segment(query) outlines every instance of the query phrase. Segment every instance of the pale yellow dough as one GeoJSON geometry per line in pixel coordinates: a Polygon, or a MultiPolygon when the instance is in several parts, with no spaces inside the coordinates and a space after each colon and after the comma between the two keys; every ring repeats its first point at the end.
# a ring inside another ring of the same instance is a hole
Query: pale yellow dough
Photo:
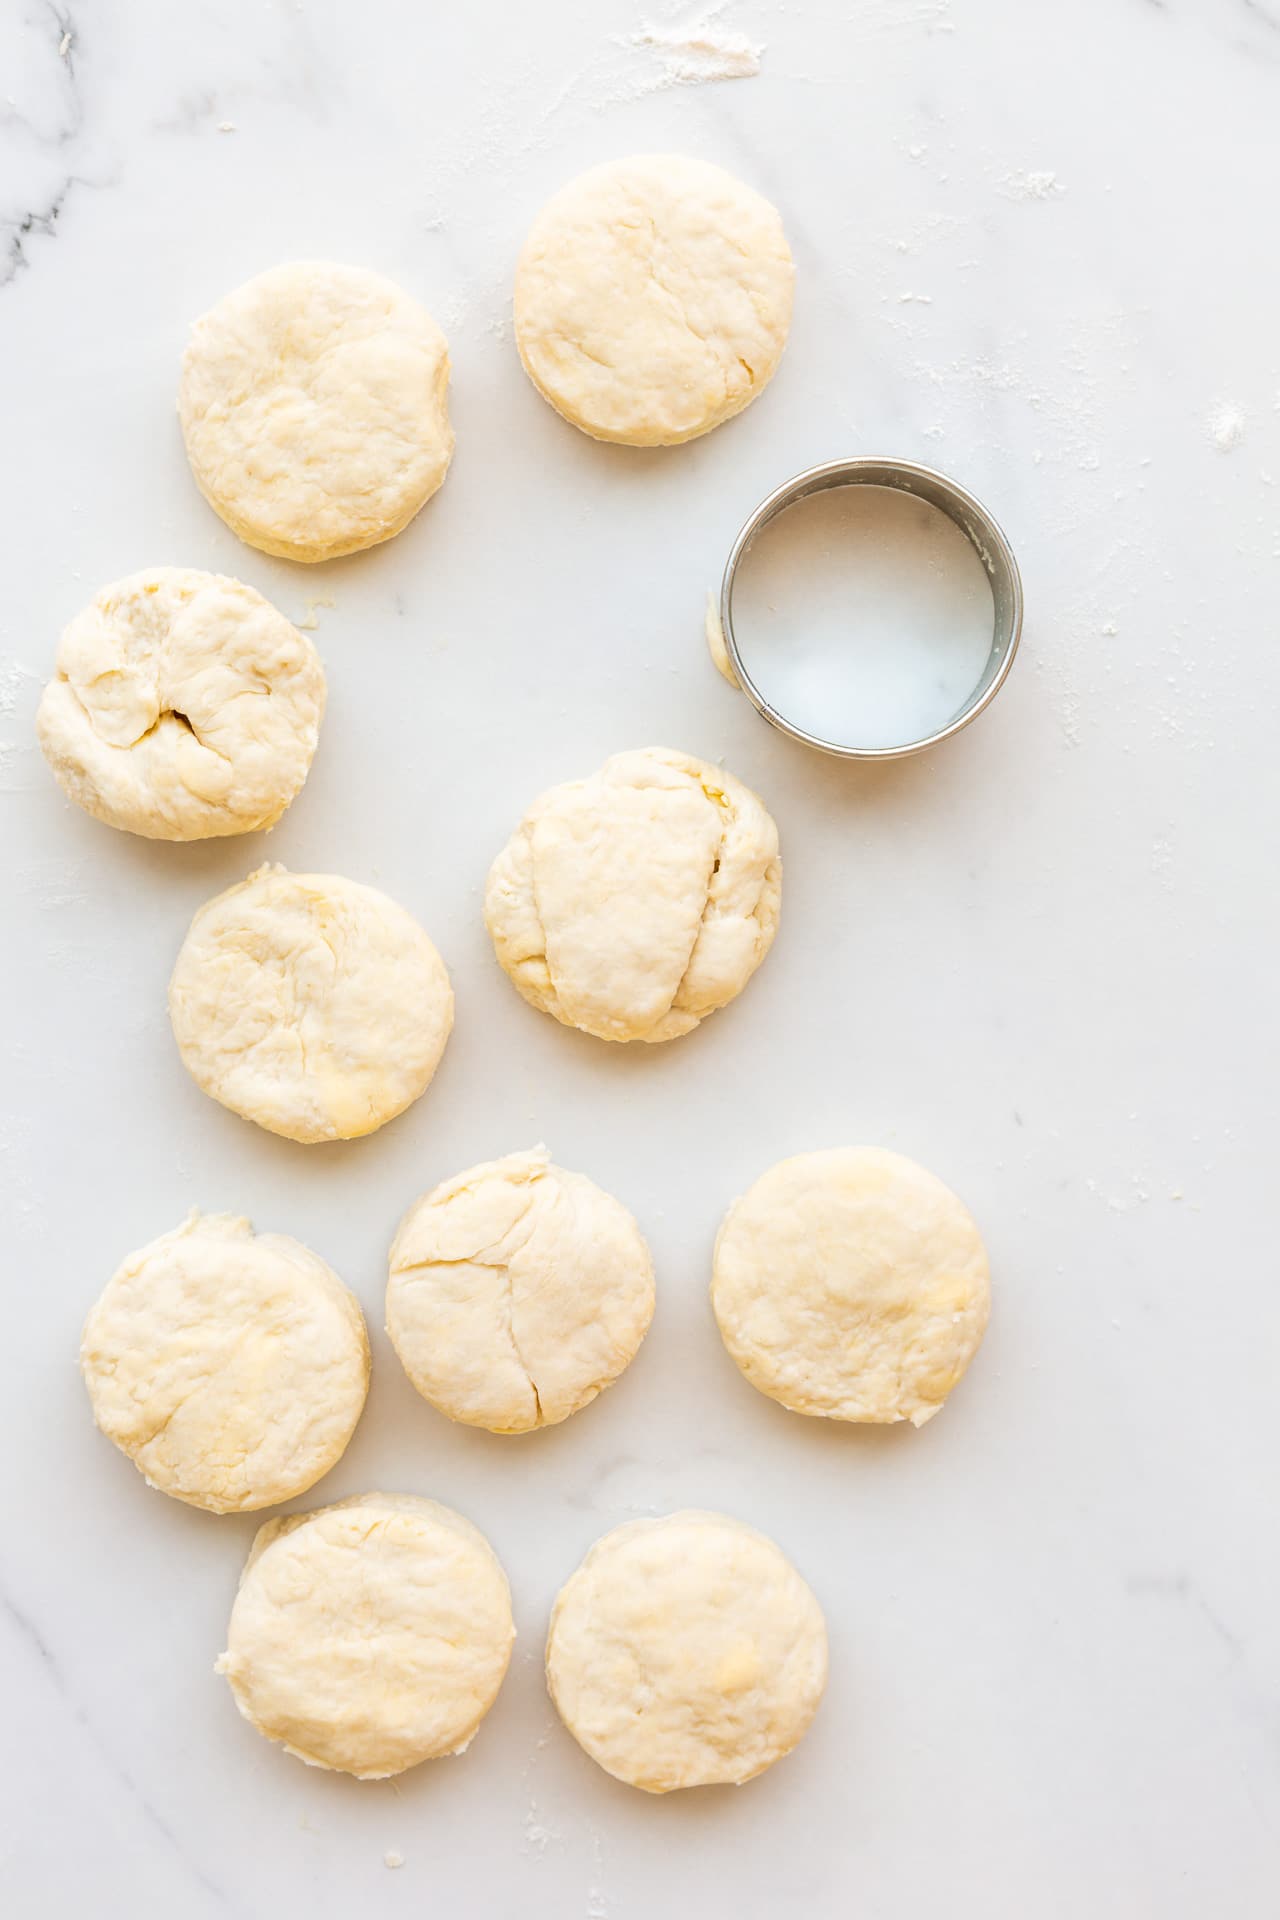
{"type": "Polygon", "coordinates": [[[204,1091],[240,1115],[277,1134],[306,1143],[365,1136],[401,1112],[423,1093],[434,1073],[453,1025],[453,996],[445,966],[424,931],[400,906],[372,888],[333,875],[291,874],[279,865],[263,867],[198,910],[179,954],[168,992],[171,1020],[183,1062],[204,1091]]]}
{"type": "Polygon", "coordinates": [[[251,831],[271,827],[302,788],[315,751],[326,693],[323,669],[313,645],[255,590],[232,578],[184,568],[162,567],[140,572],[101,590],[64,631],[58,648],[56,677],[44,688],[35,723],[41,748],[66,794],[90,814],[109,825],[157,840],[184,841],[251,831]]]}
{"type": "Polygon", "coordinates": [[[301,261],[275,267],[234,290],[195,323],[183,361],[177,406],[193,474],[207,501],[240,538],[263,551],[298,561],[321,561],[375,545],[401,532],[445,478],[455,442],[446,409],[450,359],[445,338],[427,311],[392,282],[367,270],[327,262],[301,261]]]}
{"type": "Polygon", "coordinates": [[[184,1225],[126,1258],[89,1315],[81,1342],[81,1366],[98,1426],[136,1465],[153,1487],[216,1514],[249,1511],[288,1500],[308,1489],[335,1465],[350,1440],[366,1398],[370,1366],[368,1338],[357,1301],[322,1259],[288,1235],[255,1233],[243,1217],[192,1214],[184,1225]]]}
{"type": "Polygon", "coordinates": [[[987,1325],[990,1303],[988,1259],[978,1229],[962,1202],[936,1177],[904,1156],[878,1149],[854,1148],[809,1153],[783,1161],[764,1174],[730,1209],[720,1229],[713,1260],[712,1303],[726,1347],[753,1386],[794,1411],[854,1422],[923,1424],[936,1414],[974,1356],[987,1325]]]}
{"type": "Polygon", "coordinates": [[[757,797],[733,777],[686,754],[652,748],[615,755],[591,778],[555,787],[536,801],[489,872],[484,917],[500,963],[526,1000],[564,1023],[606,1040],[661,1042],[683,1035],[741,991],[768,951],[777,928],[782,872],[775,824],[757,797]]]}
{"type": "Polygon", "coordinates": [[[740,684],[728,650],[716,597],[708,593],[704,624],[704,634],[709,654],[718,673],[736,690],[740,684]]]}
{"type": "Polygon", "coordinates": [[[676,155],[644,155],[605,163],[575,178],[548,201],[535,220],[517,265],[514,302],[516,339],[523,364],[537,388],[566,420],[598,439],[640,446],[682,443],[715,427],[745,408],[772,378],[785,346],[791,317],[794,267],[780,217],[770,203],[718,166],[676,155]]]}
{"type": "Polygon", "coordinates": [[[409,1210],[393,1244],[386,1301],[387,1331],[416,1390],[452,1419],[506,1434],[560,1422],[595,1398],[632,1360],[653,1317],[654,1283],[649,1252],[631,1213],[583,1175],[559,1169],[540,1148],[474,1167],[435,1188],[409,1210]]]}
{"type": "Polygon", "coordinates": [[[716,1513],[683,1510],[663,1518],[625,1523],[599,1540],[564,1587],[552,1612],[546,1655],[549,1691],[565,1725],[590,1757],[617,1779],[651,1792],[749,1780],[792,1750],[807,1730],[823,1693],[827,1675],[827,1637],[821,1609],[813,1593],[773,1542],[732,1518],[716,1513]]]}
{"type": "Polygon", "coordinates": [[[239,1710],[259,1731],[308,1764],[374,1780],[394,1775],[429,1758],[462,1752],[496,1698],[508,1665],[514,1630],[508,1584],[500,1563],[481,1532],[453,1509],[416,1496],[369,1493],[316,1511],[270,1521],[259,1530],[243,1573],[217,1670],[227,1676],[239,1710]]]}

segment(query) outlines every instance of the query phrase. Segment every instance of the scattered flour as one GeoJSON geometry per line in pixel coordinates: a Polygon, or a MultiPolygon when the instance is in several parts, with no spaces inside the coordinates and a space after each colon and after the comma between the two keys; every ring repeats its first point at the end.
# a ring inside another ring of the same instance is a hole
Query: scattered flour
{"type": "Polygon", "coordinates": [[[1230,452],[1238,445],[1244,436],[1246,422],[1244,414],[1237,406],[1227,403],[1219,403],[1212,408],[1207,418],[1206,429],[1211,442],[1220,452],[1230,452]]]}
{"type": "Polygon", "coordinates": [[[999,189],[1006,198],[1019,201],[1044,200],[1063,194],[1066,190],[1053,170],[1017,170],[1004,175],[999,184],[999,189]]]}
{"type": "Polygon", "coordinates": [[[1086,1178],[1085,1187],[1093,1197],[1103,1202],[1111,1212],[1124,1213],[1148,1203],[1151,1198],[1151,1180],[1149,1176],[1135,1170],[1129,1177],[1130,1189],[1107,1193],[1100,1182],[1092,1178],[1086,1178]]]}
{"type": "Polygon", "coordinates": [[[1174,852],[1172,833],[1154,836],[1152,847],[1150,865],[1152,874],[1166,891],[1173,891],[1175,882],[1174,865],[1174,852]]]}
{"type": "Polygon", "coordinates": [[[9,715],[16,712],[22,680],[34,677],[16,661],[12,660],[0,661],[0,715],[9,715]]]}
{"type": "Polygon", "coordinates": [[[17,777],[18,769],[15,764],[19,748],[14,741],[0,742],[0,792],[16,792],[22,790],[17,777]]]}
{"type": "Polygon", "coordinates": [[[591,1856],[595,1862],[595,1872],[597,1876],[587,1891],[587,1920],[608,1920],[608,1900],[604,1895],[604,1842],[598,1825],[591,1828],[591,1856]]]}
{"type": "Polygon", "coordinates": [[[558,1842],[561,1838],[559,1832],[543,1823],[539,1815],[536,1801],[531,1799],[525,1821],[525,1851],[535,1850],[540,1856],[544,1852],[549,1842],[558,1842]]]}
{"type": "Polygon", "coordinates": [[[480,295],[480,282],[475,282],[447,296],[436,310],[438,319],[448,338],[460,332],[470,319],[473,307],[491,300],[495,305],[500,295],[496,282],[488,284],[480,295]]]}
{"type": "Polygon", "coordinates": [[[58,858],[18,869],[17,876],[23,891],[31,897],[42,911],[55,911],[84,904],[87,898],[82,882],[82,861],[58,858]]]}
{"type": "Polygon", "coordinates": [[[764,47],[750,41],[744,33],[716,24],[726,1],[722,0],[699,19],[692,19],[665,28],[644,22],[627,44],[658,53],[664,71],[659,84],[694,84],[752,77],[759,74],[764,47]]]}
{"type": "Polygon", "coordinates": [[[593,1828],[591,1832],[593,1857],[597,1876],[588,1890],[586,1920],[608,1920],[609,1912],[608,1901],[601,1883],[604,1875],[604,1853],[601,1833],[598,1828],[593,1828]]]}

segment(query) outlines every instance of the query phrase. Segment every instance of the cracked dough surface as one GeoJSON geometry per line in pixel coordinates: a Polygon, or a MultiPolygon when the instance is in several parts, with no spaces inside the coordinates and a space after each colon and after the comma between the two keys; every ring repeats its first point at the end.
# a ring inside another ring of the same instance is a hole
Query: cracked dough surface
{"type": "Polygon", "coordinates": [[[599,165],[571,181],[545,205],[535,220],[517,265],[514,301],[516,340],[523,364],[538,390],[565,419],[597,439],[637,445],[673,445],[707,432],[745,408],[771,379],[784,350],[791,317],[794,268],[780,217],[771,204],[718,166],[674,155],[643,155],[599,165]]]}
{"type": "Polygon", "coordinates": [[[443,962],[420,925],[384,893],[337,876],[293,873],[268,864],[206,904],[194,917],[176,963],[169,990],[170,1019],[184,1064],[202,1089],[231,1110],[273,1132],[304,1143],[353,1138],[373,1132],[418,1099],[431,1080],[453,1025],[453,995],[443,962]]]}
{"type": "Polygon", "coordinates": [[[262,551],[298,561],[320,561],[370,547],[399,533],[443,482],[455,443],[446,408],[450,358],[444,336],[428,312],[394,283],[369,271],[329,262],[303,261],[275,267],[234,290],[194,324],[183,362],[177,407],[193,475],[210,505],[243,540],[262,551]]]}
{"type": "Polygon", "coordinates": [[[961,1201],[935,1176],[901,1154],[854,1147],[803,1154],[776,1164],[733,1204],[721,1226],[713,1258],[712,1303],[726,1347],[753,1386],[796,1412],[855,1422],[923,1424],[935,1415],[977,1351],[988,1321],[990,1301],[988,1258],[976,1225],[961,1201]]]}
{"type": "Polygon", "coordinates": [[[392,1247],[386,1305],[388,1333],[416,1390],[452,1419],[504,1433],[516,1433],[561,1421],[590,1402],[619,1375],[635,1355],[653,1316],[654,1284],[649,1251],[630,1212],[583,1175],[557,1168],[542,1147],[474,1167],[437,1187],[409,1209],[392,1247]]]}
{"type": "Polygon", "coordinates": [[[304,1492],[335,1465],[350,1440],[365,1402],[371,1365],[363,1316],[354,1297],[322,1259],[289,1235],[255,1234],[246,1218],[193,1213],[183,1226],[130,1255],[119,1267],[88,1317],[81,1342],[81,1365],[97,1425],[159,1490],[214,1513],[243,1512],[282,1502],[304,1492]]]}
{"type": "Polygon", "coordinates": [[[553,788],[536,801],[489,872],[484,915],[500,963],[525,999],[564,1023],[606,1040],[660,1042],[680,1036],[738,995],[767,953],[777,928],[782,874],[776,826],[757,797],[726,772],[679,752],[652,748],[615,755],[592,777],[553,788]]]}
{"type": "Polygon", "coordinates": [[[314,645],[253,589],[230,577],[183,568],[146,570],[102,589],[66,628],[59,643],[55,678],[44,688],[35,723],[41,748],[66,794],[95,818],[120,829],[155,839],[182,841],[241,833],[272,826],[302,788],[314,754],[325,703],[325,676],[314,645]]]}
{"type": "Polygon", "coordinates": [[[486,1539],[474,1525],[450,1508],[416,1496],[369,1493],[315,1511],[270,1521],[259,1530],[242,1576],[217,1670],[227,1676],[239,1710],[260,1732],[309,1764],[374,1780],[394,1775],[424,1760],[464,1750],[496,1697],[507,1669],[515,1630],[506,1575],[486,1539]]]}
{"type": "Polygon", "coordinates": [[[549,1689],[564,1724],[591,1758],[618,1779],[651,1792],[722,1783],[743,1783],[792,1750],[810,1725],[827,1681],[827,1637],[821,1608],[811,1590],[772,1541],[728,1516],[698,1510],[624,1524],[599,1539],[560,1593],[552,1614],[546,1656],[549,1689]]]}

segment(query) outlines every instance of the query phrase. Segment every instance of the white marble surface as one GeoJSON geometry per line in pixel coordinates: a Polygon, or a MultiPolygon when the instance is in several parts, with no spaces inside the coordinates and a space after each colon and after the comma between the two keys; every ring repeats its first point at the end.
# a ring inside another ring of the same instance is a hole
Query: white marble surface
{"type": "Polygon", "coordinates": [[[662,0],[472,5],[6,0],[0,11],[0,676],[6,881],[4,1136],[6,1255],[0,1900],[6,1916],[649,1916],[1183,1920],[1272,1914],[1279,1802],[1275,1505],[1275,850],[1280,360],[1275,195],[1280,129],[1278,0],[836,0],[730,6],[719,21],[766,47],[757,78],[660,87],[661,55],[626,43],[662,0]],[[521,1636],[507,1686],[470,1754],[377,1787],[308,1771],[252,1734],[212,1670],[251,1521],[215,1520],[155,1495],[93,1430],[74,1362],[81,1315],[118,1258],[199,1203],[311,1240],[358,1289],[378,1330],[386,1248],[400,1209],[437,1176],[540,1138],[633,1204],[655,1247],[661,1308],[639,1362],[602,1402],[558,1430],[514,1442],[451,1428],[410,1392],[379,1330],[370,1410],[324,1496],[384,1485],[443,1496],[486,1528],[511,1572],[521,1636]],[[701,609],[738,520],[778,478],[818,458],[885,450],[942,464],[991,502],[1023,557],[1030,614],[1022,659],[990,714],[928,761],[863,773],[815,759],[770,732],[707,664],[701,609]],[[773,805],[788,861],[783,928],[773,956],[738,1006],[667,1050],[609,1051],[532,1014],[494,968],[477,910],[485,864],[535,790],[652,739],[725,759],[773,805]],[[442,494],[390,548],[307,572],[240,547],[189,482],[172,407],[188,320],[250,272],[307,253],[368,262],[423,296],[451,334],[458,457],[442,494]],[[521,375],[506,317],[513,254],[544,195],[597,158],[659,146],[722,160],[782,206],[799,264],[792,344],[772,389],[744,418],[690,448],[650,454],[598,447],[560,423],[521,375]],[[98,826],[64,803],[32,745],[31,712],[61,626],[101,582],[157,561],[235,570],[299,617],[315,597],[331,705],[311,782],[271,840],[154,848],[98,826]],[[946,1414],[921,1433],[841,1430],[787,1416],[748,1390],[721,1351],[705,1300],[711,1239],[728,1199],[786,1151],[872,1139],[918,1155],[964,1193],[988,1232],[998,1295],[989,1341],[946,1414]],[[552,1721],[539,1648],[555,1587],[608,1525],[684,1503],[723,1507],[771,1531],[812,1580],[832,1624],[831,1690],[802,1750],[750,1788],[652,1800],[610,1782],[552,1721]],[[383,1134],[347,1147],[301,1149],[256,1132],[198,1095],[178,1064],[163,1009],[166,972],[193,907],[266,856],[373,880],[420,913],[454,970],[459,1025],[431,1095],[383,1134]]]}

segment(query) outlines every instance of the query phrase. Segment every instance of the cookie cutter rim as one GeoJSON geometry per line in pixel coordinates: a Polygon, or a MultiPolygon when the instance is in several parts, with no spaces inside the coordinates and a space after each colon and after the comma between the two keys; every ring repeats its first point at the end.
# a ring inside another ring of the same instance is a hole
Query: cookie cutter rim
{"type": "Polygon", "coordinates": [[[851,760],[884,761],[907,757],[945,741],[970,724],[992,702],[1009,674],[1020,641],[1023,618],[1023,588],[1014,552],[999,523],[970,492],[939,471],[903,459],[862,457],[822,463],[804,470],[774,489],[742,524],[724,567],[718,611],[726,650],[740,688],[767,723],[799,742],[833,756],[851,760]],[[988,577],[993,603],[992,644],[984,670],[963,705],[943,726],[914,740],[881,747],[861,747],[818,736],[791,720],[767,698],[743,662],[734,629],[732,603],[738,569],[757,536],[776,518],[811,495],[847,485],[881,486],[912,495],[937,508],[956,524],[974,549],[988,577]]]}

